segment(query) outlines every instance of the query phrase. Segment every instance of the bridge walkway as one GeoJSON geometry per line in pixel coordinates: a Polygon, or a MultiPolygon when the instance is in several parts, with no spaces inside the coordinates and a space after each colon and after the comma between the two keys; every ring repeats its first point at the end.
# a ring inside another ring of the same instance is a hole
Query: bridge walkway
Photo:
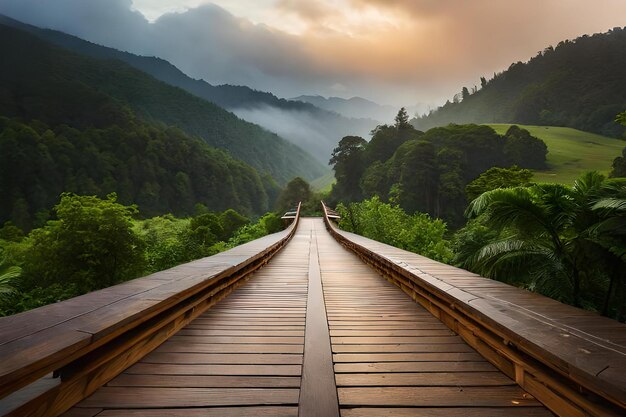
{"type": "Polygon", "coordinates": [[[382,416],[551,416],[550,412],[466,344],[442,323],[334,240],[326,230],[321,219],[303,217],[292,240],[246,283],[174,335],[152,352],[64,414],[68,417],[130,417],[325,416],[340,415],[349,417],[382,416]],[[323,290],[314,290],[320,283],[323,290]]]}

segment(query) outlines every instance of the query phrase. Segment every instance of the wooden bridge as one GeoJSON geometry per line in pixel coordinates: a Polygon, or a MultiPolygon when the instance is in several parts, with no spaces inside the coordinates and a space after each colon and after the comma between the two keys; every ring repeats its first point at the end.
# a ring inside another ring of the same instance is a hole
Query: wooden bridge
{"type": "Polygon", "coordinates": [[[118,417],[315,416],[319,417],[440,416],[486,417],[493,416],[626,416],[626,325],[502,283],[337,229],[330,220],[337,214],[325,208],[325,218],[300,218],[298,209],[289,228],[225,252],[106,289],[0,320],[0,415],[17,416],[118,417]]]}

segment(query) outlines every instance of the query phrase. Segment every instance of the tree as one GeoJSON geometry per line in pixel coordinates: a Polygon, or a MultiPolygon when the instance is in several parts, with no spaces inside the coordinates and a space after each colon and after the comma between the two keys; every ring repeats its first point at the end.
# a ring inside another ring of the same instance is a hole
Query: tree
{"type": "Polygon", "coordinates": [[[335,173],[336,182],[332,190],[332,194],[335,199],[342,201],[356,201],[361,199],[361,192],[359,184],[362,174],[365,168],[364,153],[367,143],[364,139],[358,136],[347,136],[341,139],[337,147],[333,150],[329,164],[333,166],[335,173]]]}
{"type": "Polygon", "coordinates": [[[360,184],[363,194],[366,198],[370,198],[376,195],[385,200],[387,196],[390,185],[387,176],[388,166],[380,161],[374,161],[364,172],[361,179],[360,184]]]}
{"type": "Polygon", "coordinates": [[[0,259],[0,300],[11,295],[15,293],[16,291],[14,284],[15,280],[21,276],[22,270],[20,267],[7,265],[6,266],[5,259],[0,259]]]}
{"type": "Polygon", "coordinates": [[[462,89],[461,96],[462,100],[465,101],[470,95],[470,93],[467,87],[463,87],[462,89]]]}
{"type": "Polygon", "coordinates": [[[286,187],[280,195],[278,199],[277,206],[279,211],[283,212],[296,207],[299,202],[305,202],[311,198],[312,192],[309,184],[303,179],[299,177],[296,177],[289,182],[286,187]]]}
{"type": "Polygon", "coordinates": [[[546,167],[546,157],[548,152],[547,145],[540,139],[533,136],[527,130],[522,129],[513,124],[507,131],[505,135],[506,142],[504,146],[504,153],[508,164],[520,166],[524,168],[538,169],[542,169],[546,167]]]}
{"type": "Polygon", "coordinates": [[[473,271],[495,278],[516,277],[527,282],[527,287],[578,306],[594,306],[608,312],[602,305],[609,305],[615,285],[607,283],[617,281],[624,285],[626,266],[626,220],[620,207],[626,207],[626,181],[608,180],[596,171],[581,175],[573,187],[555,184],[541,184],[488,191],[471,202],[468,208],[468,217],[473,218],[479,217],[484,225],[497,232],[496,236],[465,261],[473,271]]]}
{"type": "Polygon", "coordinates": [[[136,207],[122,205],[116,202],[116,194],[111,194],[102,200],[94,196],[80,196],[65,192],[54,209],[58,220],[51,221],[43,228],[34,230],[29,237],[32,242],[32,249],[28,260],[30,277],[37,277],[41,287],[57,284],[73,283],[84,292],[106,287],[139,275],[144,270],[143,241],[133,232],[132,216],[137,213],[136,207]]]}
{"type": "Polygon", "coordinates": [[[367,166],[377,161],[385,162],[391,157],[400,145],[408,140],[419,138],[424,133],[414,129],[409,123],[401,128],[396,126],[380,125],[371,131],[372,136],[371,140],[367,143],[364,154],[364,161],[367,166]]]}
{"type": "Polygon", "coordinates": [[[224,230],[218,214],[212,213],[205,213],[191,219],[188,229],[188,233],[191,240],[201,247],[207,248],[218,242],[224,235],[224,230]]]}
{"type": "Polygon", "coordinates": [[[409,117],[405,107],[401,107],[396,116],[394,120],[395,120],[395,126],[398,130],[406,128],[411,126],[409,122],[409,117]]]}
{"type": "Polygon", "coordinates": [[[507,188],[523,186],[528,186],[534,174],[530,170],[519,168],[517,165],[510,168],[504,168],[494,167],[487,170],[465,187],[465,191],[468,201],[471,201],[478,197],[485,192],[500,188],[507,188]]]}
{"type": "Polygon", "coordinates": [[[434,214],[436,203],[436,195],[438,180],[438,174],[436,152],[435,146],[430,142],[421,140],[407,141],[397,149],[392,166],[393,173],[401,190],[399,197],[399,205],[410,214],[417,211],[434,214]]]}
{"type": "Polygon", "coordinates": [[[382,202],[377,196],[367,200],[347,205],[339,204],[337,210],[341,216],[339,225],[342,229],[356,233],[375,240],[423,255],[439,261],[448,262],[451,258],[452,254],[449,248],[449,243],[443,238],[446,231],[446,224],[439,219],[432,219],[429,215],[422,213],[408,214],[398,206],[382,202]]]}
{"type": "Polygon", "coordinates": [[[247,217],[243,216],[236,211],[232,209],[228,209],[220,215],[220,222],[222,226],[223,233],[220,239],[226,241],[233,235],[237,229],[250,222],[250,221],[247,217]]]}
{"type": "Polygon", "coordinates": [[[611,178],[618,177],[626,177],[626,147],[622,149],[622,155],[615,158],[612,164],[612,169],[609,175],[611,178]]]}
{"type": "MultiPolygon", "coordinates": [[[[612,164],[612,169],[609,175],[611,177],[626,177],[626,146],[622,151],[622,155],[615,158],[612,164]]],[[[625,126],[626,126],[626,110],[616,116],[615,121],[625,126]]]]}

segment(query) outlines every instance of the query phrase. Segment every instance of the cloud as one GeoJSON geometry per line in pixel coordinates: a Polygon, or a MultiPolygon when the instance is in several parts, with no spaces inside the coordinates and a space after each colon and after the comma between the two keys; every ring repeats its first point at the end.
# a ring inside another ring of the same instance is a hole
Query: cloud
{"type": "Polygon", "coordinates": [[[136,4],[128,0],[0,0],[0,12],[29,23],[61,30],[104,45],[141,54],[159,56],[172,62],[189,75],[215,83],[244,84],[288,98],[305,93],[359,95],[382,102],[406,105],[444,100],[459,90],[461,86],[478,83],[478,78],[506,68],[511,62],[527,59],[550,44],[586,33],[598,32],[623,24],[626,2],[619,0],[605,0],[602,7],[584,0],[475,0],[471,1],[441,0],[267,0],[217,1],[225,7],[238,12],[237,16],[216,5],[202,4],[207,0],[136,0],[136,4]],[[138,9],[150,15],[149,21],[138,9]]]}

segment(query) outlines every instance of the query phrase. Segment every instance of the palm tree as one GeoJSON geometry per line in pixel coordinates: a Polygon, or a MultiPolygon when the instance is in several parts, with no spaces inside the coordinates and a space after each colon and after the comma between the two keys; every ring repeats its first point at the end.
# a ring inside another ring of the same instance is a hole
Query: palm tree
{"type": "Polygon", "coordinates": [[[582,306],[581,289],[583,283],[592,288],[605,286],[605,282],[610,281],[603,311],[607,311],[613,285],[619,280],[625,268],[623,255],[626,247],[624,230],[611,227],[618,221],[624,222],[624,207],[614,202],[626,196],[626,182],[618,180],[608,180],[596,171],[582,174],[572,187],[556,184],[538,184],[527,187],[496,189],[483,194],[470,203],[466,215],[471,218],[480,216],[483,223],[497,232],[497,237],[485,244],[466,260],[466,265],[477,272],[498,279],[508,275],[525,276],[530,279],[530,289],[540,289],[547,295],[582,306]],[[564,287],[569,289],[568,293],[563,294],[564,287]]]}
{"type": "Polygon", "coordinates": [[[0,298],[5,297],[11,295],[16,291],[12,284],[14,280],[20,276],[22,271],[20,267],[16,266],[4,266],[4,259],[0,263],[0,298]]]}

